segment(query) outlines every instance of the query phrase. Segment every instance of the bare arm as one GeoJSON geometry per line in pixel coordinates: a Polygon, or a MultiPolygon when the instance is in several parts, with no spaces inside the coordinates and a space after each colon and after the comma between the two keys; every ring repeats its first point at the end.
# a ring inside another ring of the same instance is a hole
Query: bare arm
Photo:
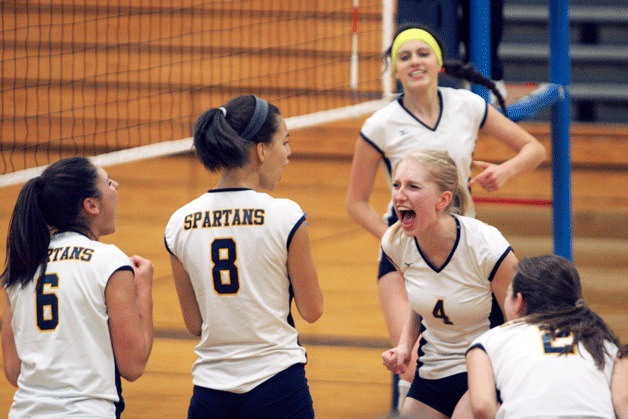
{"type": "Polygon", "coordinates": [[[492,365],[488,356],[481,348],[474,348],[469,351],[466,356],[466,360],[468,375],[468,390],[470,402],[474,418],[494,418],[499,407],[496,391],[492,365]]]}
{"type": "Polygon", "coordinates": [[[508,288],[512,281],[516,272],[516,267],[518,260],[511,250],[501,263],[491,283],[491,289],[494,294],[497,301],[502,312],[505,316],[505,310],[504,303],[508,288]]]}
{"type": "Polygon", "coordinates": [[[476,176],[470,181],[469,185],[478,184],[488,191],[499,190],[507,181],[521,173],[534,170],[546,158],[546,151],[540,142],[517,124],[507,118],[490,105],[485,123],[481,130],[482,133],[489,135],[517,152],[515,156],[499,165],[492,164],[481,161],[474,161],[474,167],[482,169],[481,173],[476,176]]]}
{"type": "Polygon", "coordinates": [[[2,327],[2,341],[3,363],[5,375],[10,384],[16,387],[21,368],[21,361],[18,355],[15,343],[14,336],[11,324],[12,318],[12,312],[10,308],[10,303],[6,289],[3,288],[3,304],[2,327]]]}
{"type": "Polygon", "coordinates": [[[196,336],[200,336],[202,331],[202,318],[193,287],[188,274],[182,264],[176,256],[170,254],[171,265],[176,289],[180,304],[185,325],[189,332],[196,336]]]}
{"type": "Polygon", "coordinates": [[[346,204],[347,210],[352,219],[380,240],[387,228],[386,224],[379,213],[368,203],[373,189],[378,167],[381,160],[381,155],[370,145],[363,140],[359,138],[356,144],[350,175],[346,204]]]}
{"type": "Polygon", "coordinates": [[[411,360],[411,353],[420,334],[420,326],[421,318],[419,314],[415,312],[411,306],[408,306],[404,326],[400,338],[398,346],[382,353],[383,365],[387,367],[391,372],[398,374],[403,374],[407,368],[411,360]]]}
{"type": "Polygon", "coordinates": [[[615,362],[611,379],[611,394],[613,406],[616,414],[619,419],[628,419],[628,356],[620,357],[618,357],[615,362]]]}
{"type": "Polygon", "coordinates": [[[151,262],[138,256],[132,256],[134,274],[129,271],[117,271],[110,278],[105,291],[110,333],[116,361],[121,375],[129,381],[136,381],[143,373],[152,349],[153,337],[152,296],[152,287],[153,267],[151,262]]]}
{"type": "Polygon", "coordinates": [[[318,278],[311,252],[307,223],[303,222],[297,229],[292,239],[288,253],[288,272],[295,296],[295,303],[301,317],[308,322],[312,323],[319,319],[323,312],[323,296],[319,285],[318,278]]]}

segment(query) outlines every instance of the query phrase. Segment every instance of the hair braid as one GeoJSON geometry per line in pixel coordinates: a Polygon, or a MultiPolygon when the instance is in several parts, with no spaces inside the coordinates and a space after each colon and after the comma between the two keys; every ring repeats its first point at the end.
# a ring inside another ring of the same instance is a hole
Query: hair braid
{"type": "Polygon", "coordinates": [[[473,67],[473,65],[469,63],[465,64],[459,61],[447,61],[442,65],[446,73],[457,78],[463,79],[475,84],[483,86],[491,90],[495,96],[505,116],[508,116],[505,100],[493,81],[485,77],[473,67]]]}

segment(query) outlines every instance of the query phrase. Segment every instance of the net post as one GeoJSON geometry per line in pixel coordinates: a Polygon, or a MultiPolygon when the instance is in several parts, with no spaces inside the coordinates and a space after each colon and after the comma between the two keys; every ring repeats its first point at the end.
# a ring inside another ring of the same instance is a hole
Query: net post
{"type": "Polygon", "coordinates": [[[351,90],[357,90],[358,86],[358,65],[359,61],[358,52],[358,32],[359,10],[359,0],[353,0],[353,10],[351,48],[350,71],[350,86],[351,90]]]}
{"type": "MultiPolygon", "coordinates": [[[[490,49],[491,47],[491,23],[490,0],[476,0],[470,2],[470,55],[470,59],[477,71],[490,79],[491,57],[490,49]]],[[[489,96],[488,91],[485,87],[473,84],[472,91],[482,97],[488,102],[489,96]]]]}
{"type": "MultiPolygon", "coordinates": [[[[393,36],[394,21],[393,4],[393,0],[382,0],[382,52],[386,51],[392,42],[393,36]]],[[[383,64],[382,85],[382,98],[389,101],[393,96],[392,89],[392,70],[389,65],[383,64]]]]}
{"type": "Polygon", "coordinates": [[[571,168],[570,143],[570,106],[569,93],[570,77],[568,0],[555,0],[549,2],[550,82],[564,86],[564,96],[552,106],[552,162],[553,223],[554,233],[554,253],[573,261],[572,240],[571,168]]]}

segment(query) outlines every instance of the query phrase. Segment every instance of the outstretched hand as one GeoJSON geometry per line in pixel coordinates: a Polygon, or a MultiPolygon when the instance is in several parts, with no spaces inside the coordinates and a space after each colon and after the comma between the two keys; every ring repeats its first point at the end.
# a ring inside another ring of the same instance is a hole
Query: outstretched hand
{"type": "Polygon", "coordinates": [[[486,190],[486,191],[491,192],[498,190],[505,184],[510,177],[510,175],[507,170],[503,165],[499,165],[477,160],[473,160],[473,167],[482,171],[479,174],[470,180],[469,187],[478,184],[486,190]]]}

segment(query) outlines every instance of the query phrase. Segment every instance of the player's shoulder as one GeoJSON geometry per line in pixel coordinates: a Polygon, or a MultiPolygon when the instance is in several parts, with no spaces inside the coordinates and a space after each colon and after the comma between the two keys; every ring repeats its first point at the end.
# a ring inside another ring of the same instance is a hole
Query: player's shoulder
{"type": "Polygon", "coordinates": [[[273,197],[269,195],[264,193],[260,193],[260,197],[265,203],[267,210],[274,213],[283,214],[286,216],[294,215],[299,217],[303,215],[304,212],[300,205],[291,199],[278,197],[273,197]]]}
{"type": "Polygon", "coordinates": [[[441,95],[445,98],[454,98],[458,100],[473,101],[480,101],[484,102],[483,98],[472,91],[467,89],[461,88],[439,87],[439,91],[441,95]]]}
{"type": "Polygon", "coordinates": [[[402,110],[402,106],[400,102],[401,96],[393,100],[385,105],[381,108],[374,112],[371,116],[367,118],[364,124],[365,126],[379,124],[384,123],[389,120],[391,115],[395,114],[402,110]]]}
{"type": "Polygon", "coordinates": [[[383,246],[385,250],[388,249],[390,250],[395,249],[404,249],[408,245],[414,243],[414,238],[407,235],[401,227],[399,222],[397,222],[389,227],[384,234],[381,241],[383,246]]]}
{"type": "Polygon", "coordinates": [[[538,333],[538,326],[530,324],[521,319],[515,319],[490,329],[483,334],[480,340],[485,343],[496,342],[513,341],[517,336],[521,336],[538,333]]]}
{"type": "Polygon", "coordinates": [[[462,228],[468,233],[470,237],[479,238],[487,236],[491,237],[495,235],[501,236],[501,232],[495,227],[481,220],[472,217],[457,215],[455,215],[459,222],[462,228]]]}

